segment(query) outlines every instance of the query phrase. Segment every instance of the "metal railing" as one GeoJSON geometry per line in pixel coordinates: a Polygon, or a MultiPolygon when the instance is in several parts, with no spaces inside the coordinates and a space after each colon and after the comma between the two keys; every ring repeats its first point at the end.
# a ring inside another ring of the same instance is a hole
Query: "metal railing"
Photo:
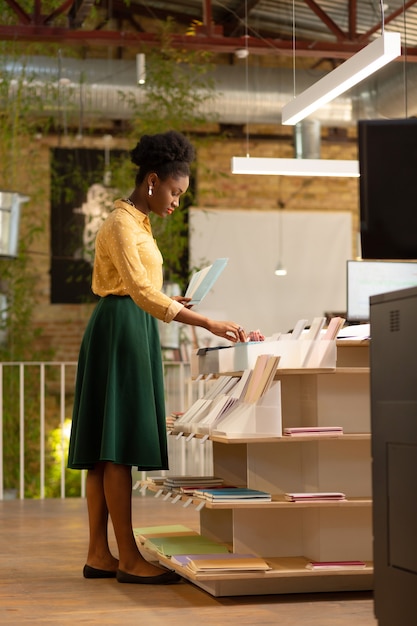
{"type": "MultiPolygon", "coordinates": [[[[66,469],[68,442],[77,362],[1,362],[0,367],[0,499],[35,497],[42,499],[46,497],[69,497],[68,488],[68,474],[75,471],[66,469]],[[55,491],[51,493],[51,481],[55,491]]],[[[206,383],[202,381],[191,381],[189,363],[164,361],[165,381],[166,413],[185,411],[196,398],[204,393],[206,383]]],[[[171,474],[206,474],[212,471],[212,451],[210,441],[201,446],[200,439],[186,442],[185,438],[169,437],[168,444],[171,474]]],[[[76,473],[80,497],[85,497],[85,470],[76,473]]],[[[145,474],[141,471],[136,478],[144,478],[145,474]]]]}

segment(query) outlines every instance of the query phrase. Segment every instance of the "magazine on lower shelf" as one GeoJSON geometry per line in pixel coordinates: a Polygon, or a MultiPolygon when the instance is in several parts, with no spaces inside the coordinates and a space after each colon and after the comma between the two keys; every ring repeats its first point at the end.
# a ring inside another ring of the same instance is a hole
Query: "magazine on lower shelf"
{"type": "Polygon", "coordinates": [[[346,569],[354,570],[358,569],[362,569],[366,568],[366,563],[363,561],[345,561],[313,561],[309,562],[306,566],[307,569],[316,570],[323,570],[346,569]]]}
{"type": "Polygon", "coordinates": [[[149,537],[145,539],[144,548],[152,552],[156,552],[166,557],[170,557],[174,555],[182,554],[215,553],[229,552],[228,547],[224,544],[216,542],[198,534],[175,536],[169,535],[165,536],[149,537]]]}
{"type": "Polygon", "coordinates": [[[287,427],[283,429],[284,436],[292,436],[315,435],[339,435],[343,434],[343,427],[338,426],[334,426],[322,427],[316,426],[318,427],[287,427]]]}
{"type": "Polygon", "coordinates": [[[195,573],[233,571],[269,571],[271,568],[265,560],[252,554],[240,554],[227,552],[229,553],[209,554],[199,554],[173,555],[171,558],[172,563],[185,567],[195,573]]]}
{"type": "Polygon", "coordinates": [[[173,537],[192,535],[198,534],[196,531],[182,524],[172,524],[170,525],[163,525],[144,527],[134,528],[134,535],[141,543],[145,542],[147,538],[151,538],[169,535],[173,537]]]}
{"type": "Polygon", "coordinates": [[[286,501],[293,502],[302,502],[309,501],[313,502],[322,501],[342,501],[346,500],[346,495],[341,492],[300,492],[296,493],[294,492],[292,493],[285,493],[284,496],[286,501]]]}

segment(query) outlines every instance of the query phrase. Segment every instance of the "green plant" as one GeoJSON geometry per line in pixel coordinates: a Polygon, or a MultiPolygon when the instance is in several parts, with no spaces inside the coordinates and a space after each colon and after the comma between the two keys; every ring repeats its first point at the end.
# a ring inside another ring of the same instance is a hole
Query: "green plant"
{"type": "Polygon", "coordinates": [[[175,48],[172,44],[172,36],[174,29],[174,23],[172,19],[168,19],[162,26],[159,34],[160,45],[149,50],[145,50],[146,56],[146,82],[137,88],[144,90],[144,102],[139,106],[134,102],[132,106],[134,115],[131,122],[132,135],[159,132],[172,129],[184,132],[189,129],[195,132],[202,128],[210,121],[214,121],[214,117],[203,111],[203,105],[216,97],[214,82],[210,75],[213,66],[211,62],[211,53],[204,51],[192,52],[175,48]]]}
{"type": "MultiPolygon", "coordinates": [[[[29,202],[25,207],[25,218],[21,224],[18,257],[13,259],[0,258],[0,292],[5,298],[6,304],[1,316],[2,343],[0,347],[0,362],[47,360],[53,352],[36,349],[36,340],[40,333],[33,324],[33,314],[37,304],[37,288],[39,277],[30,251],[45,228],[45,215],[32,209],[44,201],[45,190],[37,158],[36,123],[31,117],[31,109],[47,102],[46,98],[22,67],[17,75],[10,74],[6,69],[18,63],[17,57],[2,57],[2,80],[0,84],[0,159],[2,166],[0,173],[0,189],[23,192],[29,196],[29,202]],[[25,181],[25,189],[21,188],[22,180],[25,181]]],[[[3,379],[3,435],[4,457],[4,485],[6,489],[16,489],[19,484],[19,452],[21,433],[24,432],[25,462],[24,466],[26,495],[38,495],[40,433],[39,422],[39,388],[38,377],[33,370],[28,371],[23,382],[18,367],[4,366],[3,379]],[[25,405],[21,406],[20,396],[21,384],[24,390],[25,405]]]]}
{"type": "MultiPolygon", "coordinates": [[[[174,48],[171,41],[175,26],[173,19],[169,19],[161,25],[159,46],[146,51],[146,83],[138,88],[143,90],[143,101],[139,106],[133,97],[128,98],[132,109],[131,130],[130,135],[133,143],[144,134],[152,134],[173,129],[186,133],[193,130],[193,142],[196,146],[204,140],[197,138],[197,131],[213,121],[216,117],[204,112],[204,105],[216,97],[214,82],[210,75],[212,68],[210,53],[203,51],[191,52],[174,48]]],[[[180,210],[175,212],[168,220],[162,220],[151,217],[153,231],[164,258],[164,278],[166,282],[177,282],[184,289],[188,276],[188,208],[196,199],[198,182],[195,172],[191,178],[189,190],[182,201],[180,210]]],[[[116,173],[114,179],[116,186],[120,178],[116,173]]],[[[126,175],[126,164],[122,172],[126,175]]],[[[128,180],[133,180],[133,172],[128,180]]]]}
{"type": "MultiPolygon", "coordinates": [[[[33,314],[37,304],[37,288],[39,280],[31,251],[40,235],[44,233],[47,211],[30,209],[45,205],[45,175],[39,168],[36,136],[41,128],[44,135],[52,128],[61,132],[60,122],[55,113],[59,112],[61,94],[58,85],[39,84],[24,66],[24,53],[57,55],[57,46],[22,46],[0,42],[0,163],[0,188],[21,191],[30,196],[21,234],[18,259],[0,259],[0,291],[7,296],[7,308],[0,318],[0,328],[5,334],[5,342],[0,347],[0,361],[43,361],[53,358],[53,351],[36,349],[36,339],[40,331],[35,329],[33,314]],[[7,70],[14,65],[20,69],[15,75],[7,70]],[[25,190],[18,189],[24,179],[25,190]],[[40,110],[43,116],[35,115],[40,110]]],[[[162,26],[160,35],[161,45],[147,51],[147,80],[144,90],[145,99],[139,108],[132,99],[132,114],[128,139],[134,144],[141,135],[174,129],[187,133],[194,132],[212,120],[203,111],[204,102],[215,97],[214,86],[210,78],[210,54],[201,52],[192,53],[174,49],[170,42],[174,26],[172,19],[162,26]]],[[[194,173],[187,197],[183,199],[181,210],[175,212],[169,220],[153,220],[154,233],[164,257],[166,282],[178,282],[184,287],[188,274],[188,208],[197,194],[197,181],[194,173]]],[[[17,488],[19,481],[20,408],[19,399],[20,382],[18,369],[10,367],[4,377],[3,434],[4,447],[8,450],[4,460],[5,488],[17,488]]],[[[25,379],[24,431],[25,435],[25,495],[35,497],[39,496],[39,465],[40,443],[38,378],[34,369],[25,379]]],[[[115,158],[116,163],[112,163],[112,186],[123,196],[128,192],[135,174],[128,152],[115,158]]],[[[48,442],[49,460],[48,494],[56,495],[56,462],[52,437],[48,442]]],[[[53,400],[47,412],[47,431],[56,429],[57,402],[53,400]]],[[[10,23],[14,16],[9,11],[1,9],[0,16],[10,23]]],[[[51,0],[51,9],[57,5],[51,0]]]]}
{"type": "Polygon", "coordinates": [[[63,425],[50,431],[48,435],[48,447],[50,454],[47,464],[48,469],[47,476],[47,482],[45,490],[47,497],[59,497],[61,494],[61,470],[63,463],[65,467],[65,495],[68,497],[79,497],[81,493],[80,474],[79,470],[75,470],[67,468],[68,450],[71,426],[71,422],[68,418],[63,425]]]}

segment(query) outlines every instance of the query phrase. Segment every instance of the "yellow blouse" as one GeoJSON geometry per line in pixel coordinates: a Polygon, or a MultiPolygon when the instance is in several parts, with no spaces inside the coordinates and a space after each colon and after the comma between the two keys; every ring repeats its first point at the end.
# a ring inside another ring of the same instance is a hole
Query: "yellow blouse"
{"type": "Polygon", "coordinates": [[[184,306],[173,300],[161,292],[163,281],[162,265],[163,259],[152,233],[150,221],[147,216],[124,201],[118,199],[114,205],[114,209],[103,223],[98,232],[95,245],[95,254],[92,283],[92,289],[95,294],[103,297],[111,294],[123,296],[129,295],[138,306],[153,316],[165,322],[170,322],[184,306]]]}

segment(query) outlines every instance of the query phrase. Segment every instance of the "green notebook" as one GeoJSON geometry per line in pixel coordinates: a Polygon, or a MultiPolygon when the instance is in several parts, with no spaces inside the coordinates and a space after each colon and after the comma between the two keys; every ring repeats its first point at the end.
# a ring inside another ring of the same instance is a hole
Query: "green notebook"
{"type": "Polygon", "coordinates": [[[179,554],[208,554],[225,553],[229,551],[226,545],[218,543],[200,535],[186,535],[182,536],[162,536],[147,538],[144,545],[145,549],[152,551],[156,551],[163,556],[168,557],[179,554]]]}
{"type": "Polygon", "coordinates": [[[147,538],[152,538],[160,536],[168,536],[166,535],[175,536],[194,535],[199,534],[183,524],[174,524],[172,525],[165,525],[135,528],[134,533],[135,537],[143,544],[147,538]]]}

